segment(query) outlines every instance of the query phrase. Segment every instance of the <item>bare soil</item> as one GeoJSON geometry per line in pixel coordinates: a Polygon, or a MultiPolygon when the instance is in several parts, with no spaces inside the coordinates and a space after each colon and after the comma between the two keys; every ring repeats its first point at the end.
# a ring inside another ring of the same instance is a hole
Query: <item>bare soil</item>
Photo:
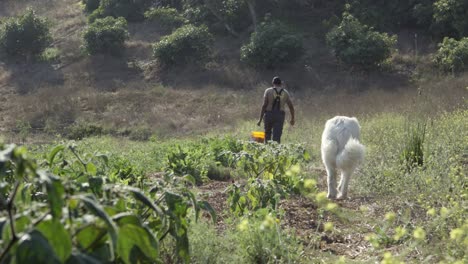
{"type": "MultiPolygon", "coordinates": [[[[310,199],[300,196],[292,196],[281,201],[278,208],[285,213],[281,221],[283,229],[294,232],[300,240],[306,249],[317,250],[333,254],[337,256],[345,256],[350,259],[361,259],[372,255],[370,243],[365,240],[365,234],[372,232],[372,226],[363,217],[362,207],[371,208],[376,207],[376,202],[373,198],[367,197],[352,197],[346,200],[336,201],[343,211],[351,215],[355,214],[355,216],[349,217],[344,217],[326,212],[320,212],[317,207],[310,199]],[[326,232],[323,226],[325,222],[333,222],[334,226],[334,231],[330,232],[326,232]]],[[[198,187],[199,193],[199,197],[209,202],[216,212],[217,216],[216,229],[220,232],[225,231],[228,227],[226,221],[230,214],[227,200],[228,196],[225,189],[234,182],[230,181],[221,182],[219,181],[212,181],[202,186],[198,187]]],[[[372,213],[377,213],[374,209],[372,213]]]]}

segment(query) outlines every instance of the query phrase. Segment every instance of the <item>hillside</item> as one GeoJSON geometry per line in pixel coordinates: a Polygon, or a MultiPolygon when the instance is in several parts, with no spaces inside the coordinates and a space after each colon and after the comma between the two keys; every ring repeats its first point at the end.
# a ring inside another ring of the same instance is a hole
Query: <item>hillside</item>
{"type": "Polygon", "coordinates": [[[49,134],[62,133],[66,128],[87,123],[99,124],[106,133],[117,135],[127,135],[133,130],[140,130],[143,134],[154,133],[159,135],[197,133],[212,129],[235,125],[240,120],[256,118],[262,92],[274,75],[281,75],[294,96],[305,119],[309,113],[350,114],[365,112],[369,109],[378,112],[407,105],[405,100],[419,88],[430,90],[428,95],[444,103],[438,103],[442,109],[463,103],[462,96],[465,92],[466,75],[447,80],[428,64],[436,43],[427,41],[430,35],[420,33],[419,53],[418,58],[414,58],[414,32],[423,30],[402,27],[396,29],[398,34],[398,53],[394,54],[391,64],[387,70],[373,70],[365,73],[339,64],[324,44],[324,20],[340,15],[343,7],[333,2],[309,1],[303,3],[305,9],[287,10],[276,16],[281,16],[298,30],[303,32],[305,53],[299,60],[274,69],[256,69],[239,62],[239,48],[248,41],[252,27],[245,28],[237,38],[217,28],[212,59],[203,67],[189,65],[170,69],[163,68],[152,57],[151,45],[170,33],[153,22],[129,22],[129,39],[125,42],[125,53],[120,58],[107,55],[86,56],[80,48],[83,44],[82,35],[87,19],[82,4],[78,1],[66,0],[62,1],[1,1],[0,16],[5,17],[23,13],[27,6],[34,8],[39,15],[47,17],[50,23],[53,40],[51,52],[53,58],[46,62],[32,61],[26,62],[21,59],[4,60],[0,65],[0,88],[3,96],[1,127],[4,132],[18,131],[18,126],[28,122],[35,133],[45,131],[49,134]],[[356,98],[356,104],[330,106],[336,96],[356,98]]]}

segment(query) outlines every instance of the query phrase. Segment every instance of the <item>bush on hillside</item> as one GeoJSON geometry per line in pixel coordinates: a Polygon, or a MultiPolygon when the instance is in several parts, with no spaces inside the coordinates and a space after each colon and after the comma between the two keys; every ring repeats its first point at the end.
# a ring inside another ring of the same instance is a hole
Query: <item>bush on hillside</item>
{"type": "Polygon", "coordinates": [[[85,11],[89,13],[90,13],[99,8],[100,2],[100,0],[82,0],[82,2],[85,6],[85,11]]]}
{"type": "Polygon", "coordinates": [[[436,53],[434,59],[435,64],[442,70],[446,72],[458,72],[463,71],[468,69],[468,36],[458,41],[452,38],[448,38],[446,37],[440,45],[439,43],[439,49],[436,53]]]}
{"type": "Polygon", "coordinates": [[[91,23],[85,31],[83,36],[84,40],[84,48],[87,53],[91,55],[101,53],[114,55],[118,55],[122,53],[124,49],[124,41],[128,38],[127,23],[124,18],[119,18],[108,17],[101,19],[97,19],[95,22],[91,23]]]}
{"type": "Polygon", "coordinates": [[[48,24],[45,18],[39,17],[32,9],[28,9],[24,14],[17,17],[13,17],[5,20],[0,29],[0,48],[7,54],[11,56],[23,56],[25,57],[36,56],[40,54],[51,44],[52,40],[48,24]]]}
{"type": "Polygon", "coordinates": [[[140,21],[144,20],[144,12],[150,7],[152,0],[101,0],[100,3],[99,8],[94,11],[89,17],[90,23],[97,19],[109,16],[111,16],[115,18],[122,17],[129,21],[134,22],[140,21]]]}
{"type": "Polygon", "coordinates": [[[145,12],[145,18],[150,21],[153,21],[164,27],[169,28],[179,27],[187,22],[187,20],[174,8],[163,7],[161,8],[153,8],[145,12]]]}
{"type": "Polygon", "coordinates": [[[189,63],[200,63],[204,62],[208,59],[213,43],[213,37],[206,26],[202,26],[198,27],[190,24],[177,29],[170,35],[164,37],[157,43],[153,45],[153,51],[154,57],[158,59],[162,63],[167,66],[178,65],[189,63]]]}
{"type": "Polygon", "coordinates": [[[302,55],[303,49],[302,39],[300,35],[295,33],[293,30],[280,21],[266,21],[259,25],[256,32],[252,33],[249,43],[241,47],[241,60],[256,67],[265,68],[273,68],[281,65],[282,64],[294,61],[302,55]]]}
{"type": "Polygon", "coordinates": [[[393,48],[396,43],[396,36],[390,36],[386,33],[380,33],[373,30],[372,28],[360,23],[357,19],[347,12],[344,12],[342,20],[340,24],[332,29],[326,36],[327,44],[332,50],[338,59],[348,65],[355,65],[367,69],[380,65],[385,60],[390,56],[393,48]]]}

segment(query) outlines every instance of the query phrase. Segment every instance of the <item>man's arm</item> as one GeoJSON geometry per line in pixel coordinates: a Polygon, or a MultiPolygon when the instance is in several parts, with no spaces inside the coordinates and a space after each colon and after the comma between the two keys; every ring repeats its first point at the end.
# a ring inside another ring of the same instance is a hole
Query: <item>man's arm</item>
{"type": "Polygon", "coordinates": [[[265,93],[262,107],[260,117],[258,122],[257,124],[259,127],[261,123],[265,113],[268,103],[268,98],[265,93]]]}
{"type": "Polygon", "coordinates": [[[287,102],[287,104],[289,108],[291,116],[291,118],[290,122],[291,126],[294,126],[295,122],[295,110],[293,105],[290,99],[287,102]]]}

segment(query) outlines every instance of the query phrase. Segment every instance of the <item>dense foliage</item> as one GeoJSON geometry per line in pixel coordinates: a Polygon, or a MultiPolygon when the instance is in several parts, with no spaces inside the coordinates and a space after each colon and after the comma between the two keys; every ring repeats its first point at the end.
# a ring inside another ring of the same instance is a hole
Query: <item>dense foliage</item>
{"type": "Polygon", "coordinates": [[[273,20],[264,22],[258,27],[256,32],[252,33],[250,38],[250,42],[241,47],[241,60],[257,67],[270,68],[280,67],[286,63],[293,62],[301,56],[303,52],[303,46],[301,36],[283,23],[282,22],[273,20]]]}
{"type": "Polygon", "coordinates": [[[89,13],[90,13],[99,8],[100,2],[100,0],[82,0],[82,1],[85,6],[85,11],[89,13]]]}
{"type": "Polygon", "coordinates": [[[380,64],[391,55],[392,50],[396,42],[396,37],[384,33],[380,33],[365,25],[360,22],[348,12],[344,12],[342,20],[340,24],[332,29],[327,35],[327,44],[333,51],[337,58],[346,64],[351,65],[356,65],[360,67],[369,69],[380,64]]]}
{"type": "Polygon", "coordinates": [[[3,24],[0,24],[0,49],[11,56],[22,56],[27,57],[36,56],[40,54],[51,44],[52,40],[48,23],[45,18],[37,16],[34,10],[28,9],[24,14],[7,19],[3,24]]]}
{"type": "Polygon", "coordinates": [[[127,23],[125,19],[121,18],[106,17],[102,19],[98,19],[89,25],[85,31],[83,35],[84,41],[84,50],[89,54],[105,53],[115,55],[121,54],[124,50],[124,44],[126,39],[128,38],[127,23]]]}
{"type": "Polygon", "coordinates": [[[182,25],[188,21],[176,10],[177,9],[164,7],[162,8],[153,8],[145,12],[145,17],[147,20],[155,22],[163,27],[169,28],[178,27],[182,25]]]}
{"type": "Polygon", "coordinates": [[[181,65],[188,63],[192,63],[199,64],[205,62],[209,57],[213,42],[213,35],[208,31],[208,27],[202,26],[198,27],[190,24],[177,29],[171,34],[162,38],[159,42],[153,45],[153,56],[166,66],[181,65]]]}
{"type": "Polygon", "coordinates": [[[434,3],[434,17],[436,22],[445,26],[445,35],[455,37],[464,37],[468,36],[468,1],[464,0],[439,0],[434,3]]]}
{"type": "Polygon", "coordinates": [[[106,155],[97,153],[93,155],[80,153],[74,145],[59,145],[49,151],[40,166],[29,157],[24,148],[9,145],[0,147],[0,171],[2,186],[0,196],[2,203],[0,225],[2,229],[2,252],[0,256],[1,263],[37,263],[114,262],[133,263],[143,261],[156,261],[160,259],[159,243],[171,235],[175,241],[174,251],[180,262],[188,262],[190,258],[188,240],[189,212],[193,210],[197,219],[200,209],[208,209],[215,216],[209,204],[196,200],[193,194],[175,178],[169,176],[146,185],[139,181],[129,182],[124,179],[136,176],[132,172],[123,175],[121,170],[128,171],[127,166],[117,160],[112,160],[106,155]],[[127,186],[126,184],[136,185],[144,189],[127,186]]]}
{"type": "Polygon", "coordinates": [[[468,69],[468,36],[458,41],[452,38],[444,38],[443,42],[439,46],[439,50],[435,53],[434,61],[439,68],[446,72],[459,72],[468,69]]]}
{"type": "Polygon", "coordinates": [[[101,18],[109,16],[116,17],[114,18],[122,17],[129,21],[142,21],[144,18],[144,13],[151,5],[153,1],[151,0],[101,0],[98,8],[94,10],[90,17],[91,22],[97,18],[101,18]]]}

